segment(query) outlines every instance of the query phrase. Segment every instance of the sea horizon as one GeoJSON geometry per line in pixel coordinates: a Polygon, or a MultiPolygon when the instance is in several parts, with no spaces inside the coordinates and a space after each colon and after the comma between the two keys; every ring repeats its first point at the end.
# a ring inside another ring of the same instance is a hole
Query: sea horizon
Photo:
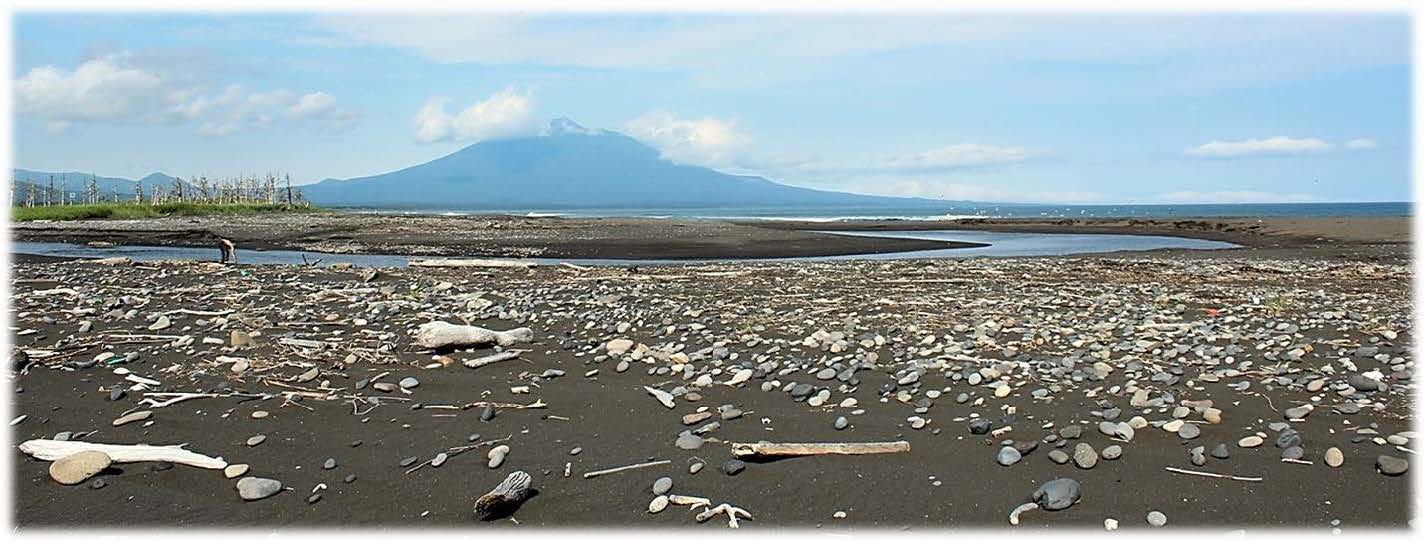
{"type": "Polygon", "coordinates": [[[1044,204],[948,204],[944,206],[886,207],[863,206],[843,207],[770,206],[760,207],[624,207],[620,208],[504,207],[477,208],[461,206],[443,207],[421,206],[331,206],[333,210],[358,213],[461,216],[489,215],[493,214],[536,217],[598,218],[603,217],[657,218],[732,220],[785,220],[830,222],[850,220],[903,220],[907,221],[1009,218],[1090,218],[1297,217],[1388,217],[1413,216],[1413,202],[1333,202],[1329,203],[1243,203],[1076,205],[1044,204]]]}

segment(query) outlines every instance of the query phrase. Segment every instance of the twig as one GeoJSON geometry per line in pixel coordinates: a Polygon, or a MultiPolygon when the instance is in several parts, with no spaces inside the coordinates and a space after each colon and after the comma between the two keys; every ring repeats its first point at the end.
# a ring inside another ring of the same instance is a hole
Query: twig
{"type": "Polygon", "coordinates": [[[1198,471],[1194,471],[1168,466],[1164,468],[1168,471],[1177,473],[1226,479],[1248,482],[1261,482],[1263,479],[1259,477],[1248,477],[1229,475],[1198,471]]]}
{"type": "Polygon", "coordinates": [[[583,478],[588,479],[603,475],[608,474],[654,466],[662,465],[671,463],[671,460],[659,460],[649,462],[619,467],[597,471],[589,472],[584,474],[583,478]]]}

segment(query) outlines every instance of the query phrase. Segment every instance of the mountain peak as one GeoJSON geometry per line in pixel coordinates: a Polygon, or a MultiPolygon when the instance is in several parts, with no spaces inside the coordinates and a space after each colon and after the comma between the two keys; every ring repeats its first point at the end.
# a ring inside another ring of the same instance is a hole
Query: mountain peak
{"type": "Polygon", "coordinates": [[[546,133],[548,135],[563,135],[570,134],[593,135],[598,132],[587,128],[567,117],[559,117],[550,121],[546,133]]]}

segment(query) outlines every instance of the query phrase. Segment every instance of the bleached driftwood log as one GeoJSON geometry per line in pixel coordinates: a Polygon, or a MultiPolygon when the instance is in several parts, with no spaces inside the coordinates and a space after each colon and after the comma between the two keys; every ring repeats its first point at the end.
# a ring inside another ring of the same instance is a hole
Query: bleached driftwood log
{"type": "Polygon", "coordinates": [[[128,257],[119,256],[121,257],[100,258],[100,259],[89,260],[89,263],[100,265],[110,265],[115,266],[128,265],[132,265],[132,259],[128,257]]]}
{"type": "Polygon", "coordinates": [[[407,265],[411,267],[435,267],[439,268],[462,267],[501,268],[528,268],[535,267],[537,263],[521,260],[479,259],[423,259],[423,260],[410,260],[407,265]]]}
{"type": "Polygon", "coordinates": [[[822,455],[854,455],[910,452],[910,443],[906,441],[895,441],[893,442],[846,443],[731,443],[732,453],[737,457],[759,456],[764,457],[822,455]]]}
{"type": "Polygon", "coordinates": [[[165,446],[104,444],[79,441],[62,441],[43,439],[33,439],[19,444],[20,451],[41,460],[52,461],[83,451],[97,451],[105,453],[116,463],[163,461],[208,469],[223,469],[229,464],[221,458],[215,458],[182,449],[181,445],[165,446]]]}
{"type": "Polygon", "coordinates": [[[426,348],[433,348],[479,346],[493,343],[502,346],[508,346],[518,343],[532,341],[533,331],[526,327],[517,328],[506,331],[496,331],[476,326],[457,325],[442,321],[435,321],[420,325],[413,335],[416,344],[426,348]]]}

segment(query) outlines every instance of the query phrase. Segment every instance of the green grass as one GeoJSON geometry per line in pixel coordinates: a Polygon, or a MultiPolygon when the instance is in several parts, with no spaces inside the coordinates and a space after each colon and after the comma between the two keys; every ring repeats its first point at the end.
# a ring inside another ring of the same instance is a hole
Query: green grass
{"type": "Polygon", "coordinates": [[[18,206],[12,207],[11,220],[17,222],[44,220],[131,219],[173,216],[224,215],[241,215],[288,212],[316,212],[321,210],[315,207],[239,203],[235,204],[171,203],[155,205],[132,203],[114,203],[106,204],[22,207],[18,206]]]}

